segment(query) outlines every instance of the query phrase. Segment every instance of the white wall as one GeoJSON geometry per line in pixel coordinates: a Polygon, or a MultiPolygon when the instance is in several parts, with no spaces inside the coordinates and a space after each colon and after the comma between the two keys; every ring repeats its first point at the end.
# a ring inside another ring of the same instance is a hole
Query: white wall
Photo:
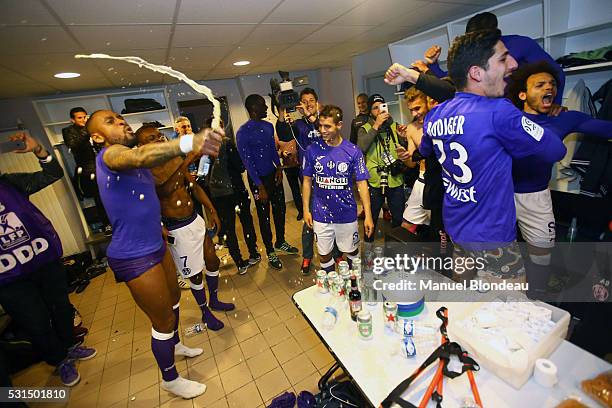
{"type": "Polygon", "coordinates": [[[352,58],[352,64],[353,90],[354,99],[359,93],[366,92],[365,87],[365,77],[375,74],[384,73],[391,64],[391,59],[388,47],[384,46],[352,58]]]}
{"type": "Polygon", "coordinates": [[[342,129],[342,136],[347,140],[350,135],[350,125],[355,113],[355,105],[353,95],[353,88],[351,71],[350,67],[342,67],[333,69],[325,68],[319,70],[320,82],[320,99],[323,104],[333,104],[338,106],[342,109],[344,117],[344,125],[342,129]]]}

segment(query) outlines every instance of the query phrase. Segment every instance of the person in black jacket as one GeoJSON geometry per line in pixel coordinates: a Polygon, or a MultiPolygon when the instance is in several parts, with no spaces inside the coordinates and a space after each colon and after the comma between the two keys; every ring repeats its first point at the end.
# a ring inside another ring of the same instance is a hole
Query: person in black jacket
{"type": "Polygon", "coordinates": [[[63,169],[36,139],[25,133],[11,135],[11,140],[24,142],[25,147],[15,153],[34,153],[38,159],[42,170],[34,173],[13,173],[0,175],[0,260],[0,302],[7,313],[30,337],[33,347],[46,362],[57,367],[62,383],[67,386],[72,386],[79,382],[80,376],[74,364],[75,360],[87,360],[97,355],[94,349],[74,345],[73,328],[73,309],[69,301],[66,275],[61,262],[62,246],[58,235],[51,223],[29,200],[29,196],[52,184],[63,177],[63,169]]]}
{"type": "Polygon", "coordinates": [[[92,143],[90,137],[85,128],[85,124],[87,120],[87,113],[83,107],[75,107],[70,110],[70,117],[71,125],[62,129],[62,133],[65,144],[73,156],[76,164],[75,173],[73,177],[76,189],[79,196],[89,198],[93,198],[99,213],[100,220],[104,225],[104,233],[107,237],[112,235],[112,229],[105,210],[100,198],[97,184],[95,180],[95,160],[96,154],[92,143]]]}
{"type": "MultiPolygon", "coordinates": [[[[257,238],[250,209],[250,199],[242,177],[245,168],[233,140],[226,136],[221,146],[218,157],[214,163],[208,185],[211,199],[217,211],[225,232],[224,242],[228,247],[230,255],[234,261],[240,275],[245,274],[248,267],[257,264],[261,259],[256,243],[257,238]],[[243,260],[240,250],[236,233],[236,216],[237,214],[242,225],[243,235],[249,251],[249,260],[243,260]]],[[[212,118],[205,124],[209,128],[212,124],[212,118]]],[[[221,121],[220,127],[225,130],[224,122],[221,121]]]]}
{"type": "Polygon", "coordinates": [[[360,93],[356,98],[357,106],[359,111],[357,116],[352,120],[351,125],[350,142],[357,145],[358,133],[359,129],[365,124],[368,123],[369,119],[368,99],[368,95],[364,93],[360,93]]]}

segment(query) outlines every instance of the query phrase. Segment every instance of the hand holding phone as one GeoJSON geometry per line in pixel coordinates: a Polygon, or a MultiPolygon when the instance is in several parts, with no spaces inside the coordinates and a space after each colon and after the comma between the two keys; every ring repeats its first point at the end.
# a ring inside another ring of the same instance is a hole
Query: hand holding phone
{"type": "Polygon", "coordinates": [[[0,142],[0,153],[6,153],[13,152],[21,150],[24,150],[26,146],[25,142],[22,140],[8,140],[10,141],[6,141],[0,142]]]}
{"type": "Polygon", "coordinates": [[[379,105],[379,109],[381,113],[383,112],[387,112],[388,114],[388,104],[386,103],[382,103],[379,105]]]}

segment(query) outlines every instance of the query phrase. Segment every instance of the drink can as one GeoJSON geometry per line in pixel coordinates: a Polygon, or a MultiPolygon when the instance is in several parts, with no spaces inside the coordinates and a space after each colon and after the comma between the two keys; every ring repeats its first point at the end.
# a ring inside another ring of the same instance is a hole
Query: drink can
{"type": "Polygon", "coordinates": [[[375,258],[381,258],[383,257],[383,253],[384,251],[382,247],[376,247],[374,250],[374,254],[375,258]]]}
{"type": "Polygon", "coordinates": [[[341,275],[343,271],[348,271],[349,269],[348,262],[343,260],[344,261],[340,261],[338,265],[338,271],[341,275]]]}
{"type": "Polygon", "coordinates": [[[328,289],[331,290],[332,290],[333,283],[335,279],[338,275],[336,272],[332,271],[327,273],[327,279],[328,289]]]}
{"type": "Polygon", "coordinates": [[[345,288],[345,295],[348,300],[348,293],[349,293],[351,289],[351,285],[350,276],[351,278],[350,271],[347,269],[340,269],[339,274],[339,275],[343,280],[343,284],[345,288]]]}
{"type": "Polygon", "coordinates": [[[332,291],[333,295],[339,298],[342,298],[342,300],[345,300],[345,288],[344,281],[340,276],[336,276],[332,284],[332,291]]]}
{"type": "Polygon", "coordinates": [[[316,276],[317,276],[316,281],[317,288],[319,293],[325,294],[329,292],[329,289],[327,281],[327,275],[326,271],[322,270],[318,270],[316,276]]]}
{"type": "Polygon", "coordinates": [[[362,278],[363,278],[362,274],[360,270],[353,270],[352,272],[352,276],[355,276],[356,278],[358,288],[361,292],[363,285],[362,278]]]}
{"type": "Polygon", "coordinates": [[[357,271],[361,272],[362,270],[362,262],[360,258],[357,258],[352,261],[352,265],[353,271],[357,271]]]}
{"type": "Polygon", "coordinates": [[[362,311],[358,313],[357,317],[358,329],[358,333],[359,337],[363,340],[369,340],[373,338],[373,333],[372,318],[371,313],[367,310],[363,309],[362,311]]]}
{"type": "Polygon", "coordinates": [[[385,327],[395,331],[397,324],[397,310],[398,308],[396,302],[384,302],[383,306],[384,318],[385,327]]]}

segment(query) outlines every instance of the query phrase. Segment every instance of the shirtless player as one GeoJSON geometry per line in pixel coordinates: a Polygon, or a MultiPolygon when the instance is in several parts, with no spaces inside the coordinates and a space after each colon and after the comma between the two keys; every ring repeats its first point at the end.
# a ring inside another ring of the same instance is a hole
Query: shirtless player
{"type": "Polygon", "coordinates": [[[114,233],[107,251],[108,263],[117,281],[126,283],[136,303],[152,322],[152,351],[162,375],[161,388],[184,398],[193,398],[205,392],[206,385],[179,376],[174,361],[174,354],[191,357],[201,354],[204,350],[189,348],[180,343],[178,332],[178,308],[173,311],[173,306],[178,304],[180,296],[174,263],[162,237],[160,204],[155,191],[155,183],[149,169],[160,165],[173,158],[193,151],[202,154],[214,155],[218,154],[223,132],[206,129],[196,135],[161,144],[156,143],[136,148],[137,140],[132,130],[120,114],[108,110],[99,110],[92,114],[86,125],[88,131],[93,141],[104,146],[96,158],[96,176],[102,201],[112,224],[114,233]]]}
{"type": "MultiPolygon", "coordinates": [[[[168,246],[182,278],[189,279],[192,293],[202,312],[202,320],[208,328],[215,331],[223,328],[224,324],[212,314],[210,310],[227,311],[235,309],[233,304],[220,302],[217,297],[220,261],[216,255],[211,237],[207,233],[207,225],[195,210],[189,189],[193,192],[196,199],[206,208],[211,229],[218,230],[221,225],[217,212],[206,194],[199,185],[192,180],[188,170],[189,165],[199,159],[198,153],[190,152],[186,158],[176,157],[158,166],[151,169],[155,182],[157,195],[160,201],[164,226],[168,229],[168,246]],[[207,306],[202,274],[206,265],[206,281],[209,292],[209,301],[207,306]]],[[[137,130],[136,135],[140,146],[152,143],[164,143],[168,140],[155,126],[145,125],[137,130]]]]}

